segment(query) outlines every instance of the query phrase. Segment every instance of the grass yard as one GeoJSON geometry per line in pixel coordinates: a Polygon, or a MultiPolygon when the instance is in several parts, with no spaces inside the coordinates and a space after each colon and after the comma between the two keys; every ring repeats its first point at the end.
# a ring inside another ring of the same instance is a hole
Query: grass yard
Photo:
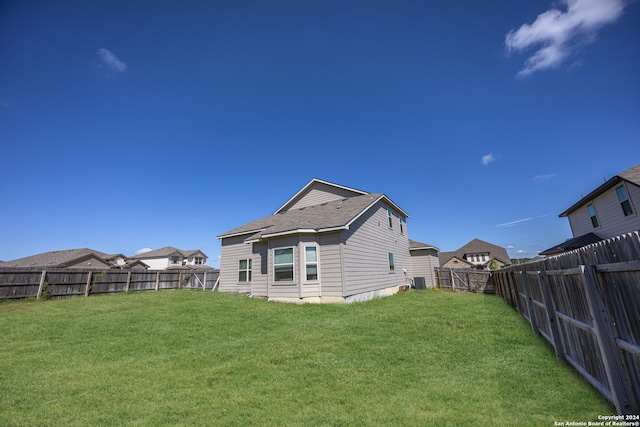
{"type": "Polygon", "coordinates": [[[287,305],[216,292],[172,291],[121,294],[109,296],[0,304],[0,426],[192,426],[205,425],[262,426],[477,426],[554,425],[554,421],[591,421],[616,411],[569,367],[557,361],[553,352],[509,306],[496,296],[430,291],[406,292],[395,296],[352,305],[287,305]]]}

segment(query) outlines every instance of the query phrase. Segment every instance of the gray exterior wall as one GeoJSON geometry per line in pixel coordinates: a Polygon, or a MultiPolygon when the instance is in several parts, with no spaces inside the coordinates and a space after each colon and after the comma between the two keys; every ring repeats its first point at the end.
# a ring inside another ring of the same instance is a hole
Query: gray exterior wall
{"type": "Polygon", "coordinates": [[[288,210],[309,206],[318,205],[322,203],[349,197],[361,194],[344,189],[320,183],[316,183],[300,199],[295,201],[294,204],[287,209],[288,210]]]}
{"type": "Polygon", "coordinates": [[[436,280],[434,268],[439,267],[439,261],[438,252],[433,249],[410,250],[412,267],[412,277],[425,277],[425,284],[427,288],[432,288],[436,286],[436,280]]]}
{"type": "Polygon", "coordinates": [[[640,188],[632,184],[625,183],[626,190],[631,202],[634,213],[632,215],[625,217],[616,193],[617,185],[599,196],[592,200],[600,227],[594,228],[587,209],[588,202],[567,216],[569,220],[572,231],[574,237],[578,237],[588,233],[592,232],[604,239],[640,229],[640,216],[637,210],[640,205],[640,188]]]}
{"type": "Polygon", "coordinates": [[[350,230],[344,232],[345,236],[343,248],[343,255],[345,288],[343,292],[344,297],[352,295],[406,284],[411,275],[411,265],[409,251],[408,233],[406,223],[404,225],[404,232],[400,233],[400,226],[396,211],[393,220],[393,228],[389,227],[387,207],[383,202],[379,202],[351,225],[350,230]],[[388,255],[390,251],[394,256],[395,270],[390,273],[388,263],[388,255]],[[407,274],[403,274],[403,269],[407,269],[407,274]]]}
{"type": "Polygon", "coordinates": [[[251,283],[247,282],[242,283],[238,281],[238,261],[241,259],[252,259],[253,269],[252,275],[255,277],[256,262],[259,265],[253,254],[253,245],[244,243],[244,239],[248,236],[243,236],[231,237],[222,239],[221,250],[219,285],[219,290],[229,292],[251,292],[251,283]]]}

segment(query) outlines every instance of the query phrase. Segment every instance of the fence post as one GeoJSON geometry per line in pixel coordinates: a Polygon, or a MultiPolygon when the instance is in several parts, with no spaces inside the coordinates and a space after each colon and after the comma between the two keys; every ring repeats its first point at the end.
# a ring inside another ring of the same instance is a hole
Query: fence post
{"type": "Polygon", "coordinates": [[[553,345],[557,358],[561,360],[565,360],[563,343],[558,324],[555,308],[555,304],[552,298],[547,277],[546,271],[538,271],[538,275],[543,293],[544,304],[546,309],[553,340],[553,345]]]}
{"type": "Polygon", "coordinates": [[[630,381],[624,369],[614,335],[610,320],[598,282],[598,276],[595,265],[582,265],[581,269],[590,313],[593,319],[595,333],[605,369],[617,413],[621,415],[636,415],[640,409],[636,407],[630,385],[630,381]]]}
{"type": "Polygon", "coordinates": [[[91,285],[92,271],[89,271],[88,273],[86,285],[85,290],[85,297],[88,297],[91,285]]]}
{"type": "Polygon", "coordinates": [[[451,269],[449,270],[451,283],[452,290],[455,290],[455,284],[454,280],[453,269],[451,269]]]}
{"type": "Polygon", "coordinates": [[[37,293],[36,299],[40,299],[41,296],[43,291],[46,275],[46,270],[43,270],[41,276],[37,293]]]}
{"type": "Polygon", "coordinates": [[[527,280],[526,271],[520,271],[521,279],[523,284],[523,288],[525,293],[525,300],[527,308],[529,315],[529,320],[532,328],[534,332],[538,332],[538,327],[537,322],[533,308],[533,304],[532,304],[528,281],[527,280]]]}
{"type": "Polygon", "coordinates": [[[160,271],[157,271],[156,273],[155,290],[158,291],[159,287],[159,281],[160,271]]]}
{"type": "Polygon", "coordinates": [[[181,271],[179,272],[178,289],[181,289],[182,287],[182,282],[183,272],[181,271]]]}
{"type": "Polygon", "coordinates": [[[128,272],[126,285],[125,288],[125,292],[129,292],[131,279],[132,273],[130,269],[128,272]]]}

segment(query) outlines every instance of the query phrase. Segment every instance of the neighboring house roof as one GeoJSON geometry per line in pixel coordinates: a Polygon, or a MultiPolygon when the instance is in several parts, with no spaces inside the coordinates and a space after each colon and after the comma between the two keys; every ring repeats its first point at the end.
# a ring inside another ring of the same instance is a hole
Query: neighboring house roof
{"type": "Polygon", "coordinates": [[[492,258],[500,262],[505,265],[511,265],[511,261],[505,248],[480,240],[476,238],[471,241],[454,252],[440,252],[439,256],[440,264],[443,265],[453,258],[456,257],[462,260],[466,254],[489,253],[489,258],[492,258]]]}
{"type": "Polygon", "coordinates": [[[4,263],[2,267],[16,267],[20,268],[29,267],[52,267],[62,268],[93,257],[94,258],[103,262],[106,266],[110,266],[109,260],[112,259],[112,255],[107,254],[88,248],[82,248],[78,249],[51,251],[10,261],[4,263]]]}
{"type": "Polygon", "coordinates": [[[434,250],[439,253],[440,249],[432,245],[424,243],[419,242],[409,239],[409,250],[430,250],[428,249],[434,250]]]}
{"type": "Polygon", "coordinates": [[[603,240],[594,233],[593,232],[577,237],[569,239],[562,243],[539,253],[542,255],[549,256],[554,255],[577,249],[590,244],[596,243],[603,240]]]}
{"type": "Polygon", "coordinates": [[[603,193],[622,182],[627,182],[640,187],[640,164],[639,164],[611,178],[581,199],[558,216],[561,217],[566,217],[573,212],[603,193]]]}
{"type": "Polygon", "coordinates": [[[383,194],[367,193],[362,195],[326,202],[316,205],[283,211],[281,207],[276,214],[256,220],[217,236],[219,239],[237,236],[248,235],[244,242],[255,242],[261,239],[299,233],[316,233],[346,229],[370,208],[381,200],[392,206],[399,212],[407,217],[408,215],[383,194]]]}
{"type": "Polygon", "coordinates": [[[204,253],[199,250],[181,250],[171,246],[167,246],[159,249],[146,252],[128,257],[130,259],[139,259],[162,258],[169,257],[174,255],[178,255],[186,258],[191,257],[198,256],[207,257],[204,253]]]}

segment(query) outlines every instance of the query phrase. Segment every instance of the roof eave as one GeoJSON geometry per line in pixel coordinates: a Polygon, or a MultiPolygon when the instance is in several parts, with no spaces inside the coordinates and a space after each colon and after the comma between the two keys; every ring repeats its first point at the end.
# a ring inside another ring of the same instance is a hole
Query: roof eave
{"type": "Polygon", "coordinates": [[[620,176],[616,175],[601,185],[581,199],[569,208],[560,214],[559,213],[559,217],[566,217],[590,201],[604,193],[617,184],[621,182],[626,180],[620,176]]]}

